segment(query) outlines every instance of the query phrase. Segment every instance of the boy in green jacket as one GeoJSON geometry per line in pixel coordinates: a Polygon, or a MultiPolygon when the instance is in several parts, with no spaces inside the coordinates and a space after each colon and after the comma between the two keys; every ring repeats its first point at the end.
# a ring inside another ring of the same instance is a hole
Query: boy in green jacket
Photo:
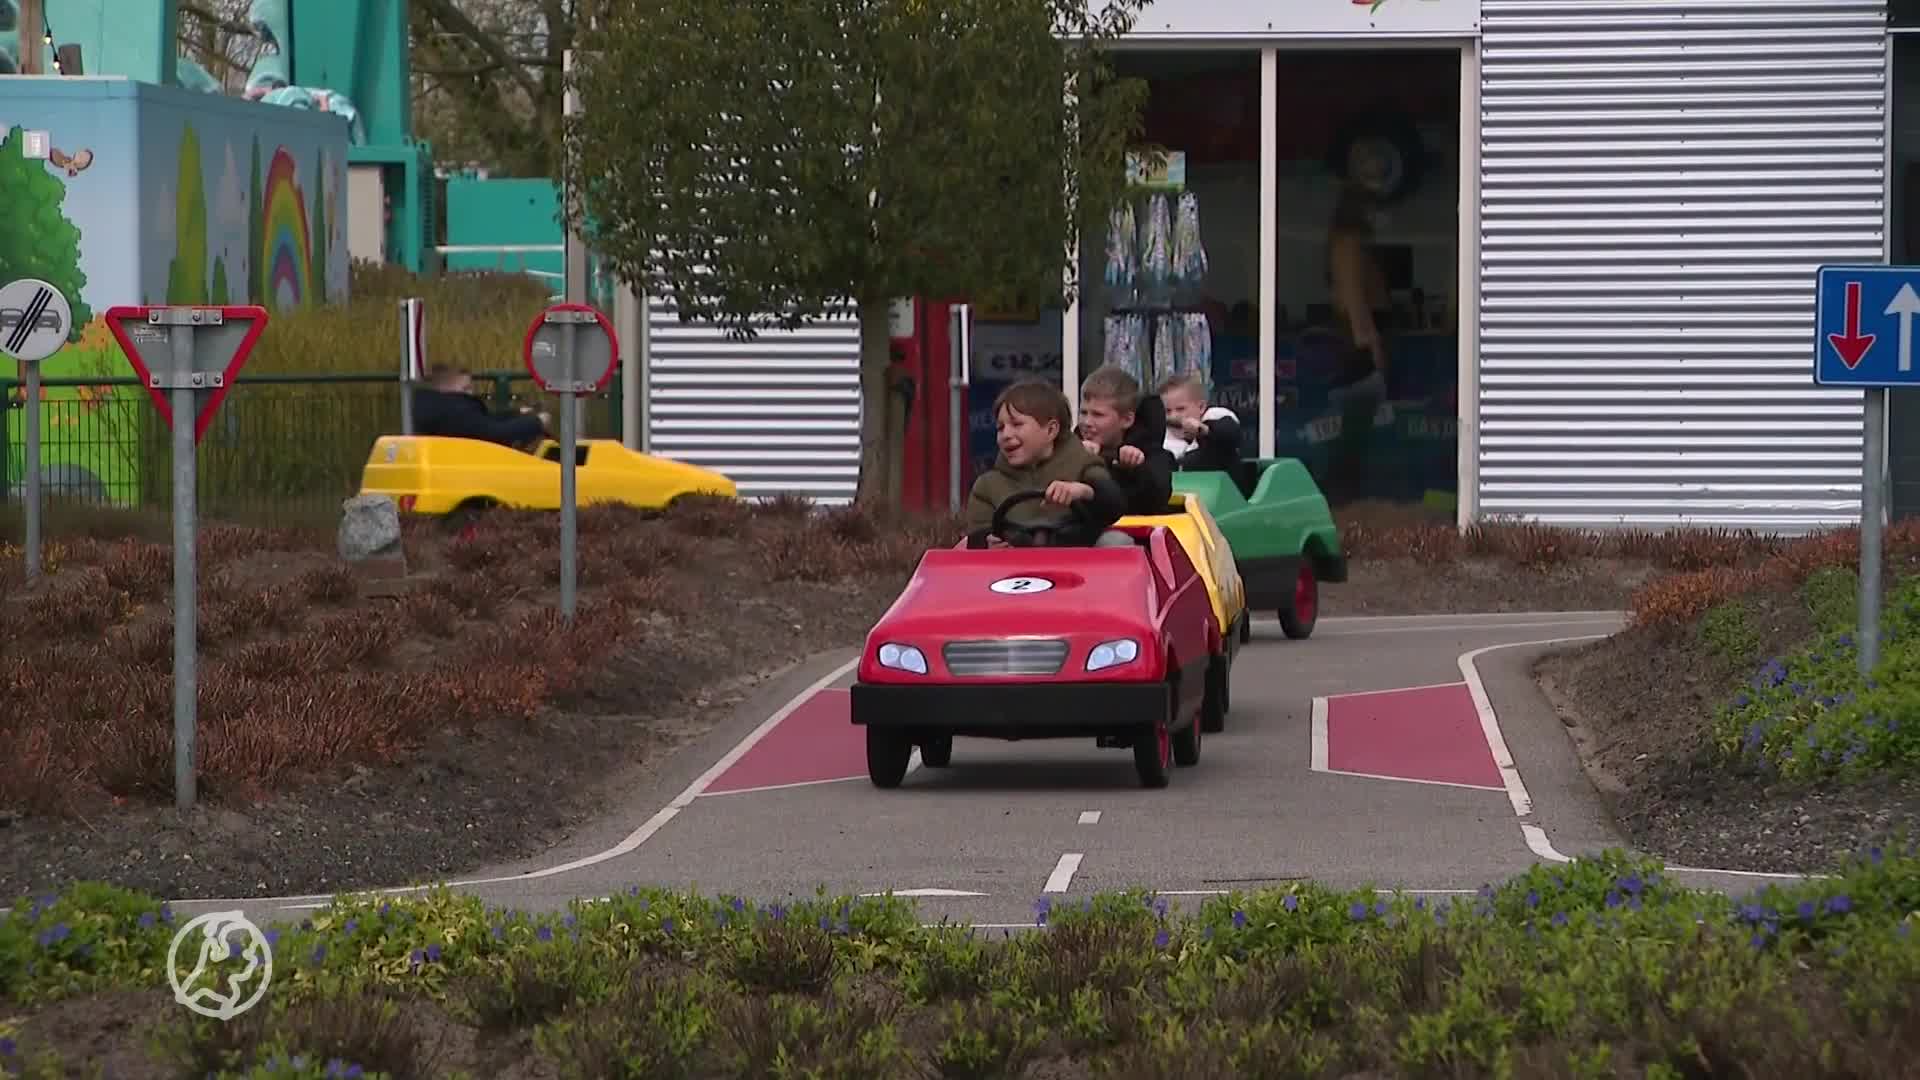
{"type": "MultiPolygon", "coordinates": [[[[1063,392],[1040,379],[1024,379],[1003,390],[994,406],[999,451],[993,469],[975,478],[964,518],[969,536],[990,529],[996,507],[1014,493],[1025,490],[1045,491],[1045,502],[1059,506],[1087,503],[1081,515],[1091,530],[1102,531],[1124,514],[1124,497],[1104,463],[1084,448],[1071,429],[1070,406],[1063,392]]],[[[1036,508],[1026,503],[1008,510],[1009,520],[1028,525],[1036,508]]],[[[987,547],[1007,546],[998,537],[988,537],[987,547]]]]}

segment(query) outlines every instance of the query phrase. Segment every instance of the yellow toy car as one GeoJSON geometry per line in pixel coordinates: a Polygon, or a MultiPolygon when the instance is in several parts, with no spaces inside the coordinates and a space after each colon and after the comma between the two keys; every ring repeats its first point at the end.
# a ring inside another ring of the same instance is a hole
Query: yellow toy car
{"type": "Polygon", "coordinates": [[[1122,530],[1166,527],[1176,537],[1206,584],[1223,647],[1221,666],[1208,672],[1210,707],[1203,712],[1203,731],[1222,731],[1229,706],[1230,667],[1240,645],[1250,640],[1250,613],[1247,607],[1245,588],[1231,549],[1203,501],[1192,495],[1174,493],[1165,514],[1124,516],[1115,522],[1113,528],[1122,530]]]}
{"type": "MultiPolygon", "coordinates": [[[[560,443],[547,438],[529,452],[478,439],[425,436],[382,436],[374,443],[363,471],[360,495],[391,495],[403,512],[439,515],[498,506],[518,509],[559,510],[561,488],[560,443]]],[[[700,494],[737,498],[737,486],[729,477],[694,465],[629,450],[617,440],[581,439],[576,446],[576,493],[579,506],[605,501],[648,510],[662,510],[679,497],[700,494]]]]}

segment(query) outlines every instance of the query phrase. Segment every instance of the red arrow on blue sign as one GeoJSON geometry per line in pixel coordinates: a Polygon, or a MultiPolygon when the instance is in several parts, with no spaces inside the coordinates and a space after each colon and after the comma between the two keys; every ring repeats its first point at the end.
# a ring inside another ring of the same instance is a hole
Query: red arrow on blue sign
{"type": "Polygon", "coordinates": [[[1863,282],[1850,280],[1846,285],[1846,317],[1844,333],[1829,333],[1828,339],[1841,361],[1850,370],[1857,368],[1876,341],[1876,335],[1860,333],[1863,282]]]}

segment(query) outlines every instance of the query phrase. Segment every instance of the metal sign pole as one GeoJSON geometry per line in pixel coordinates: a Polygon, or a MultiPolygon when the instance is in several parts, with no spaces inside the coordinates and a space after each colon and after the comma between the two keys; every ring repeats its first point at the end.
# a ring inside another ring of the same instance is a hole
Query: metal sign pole
{"type": "Polygon", "coordinates": [[[576,466],[577,430],[576,391],[581,379],[578,362],[578,324],[571,320],[563,324],[560,343],[562,368],[568,380],[561,393],[561,481],[560,604],[563,617],[570,622],[574,618],[576,607],[577,559],[576,466]]]}
{"type": "Polygon", "coordinates": [[[1863,475],[1859,588],[1858,662],[1861,675],[1870,675],[1879,658],[1879,633],[1881,598],[1882,526],[1884,486],[1883,468],[1887,390],[1882,387],[1869,387],[1864,392],[1863,475]]]}
{"type": "Polygon", "coordinates": [[[401,376],[400,380],[401,412],[401,429],[403,435],[410,436],[415,434],[412,398],[413,378],[413,352],[414,342],[412,300],[403,300],[399,303],[401,338],[401,376]]]}
{"type": "Polygon", "coordinates": [[[31,579],[40,575],[42,566],[42,522],[43,508],[41,454],[41,376],[38,362],[23,362],[25,399],[24,456],[25,476],[25,567],[27,577],[31,579]]]}
{"type": "Polygon", "coordinates": [[[195,431],[197,414],[192,378],[194,370],[194,327],[181,320],[169,326],[172,380],[170,390],[172,453],[172,490],[174,589],[174,734],[176,807],[182,811],[191,809],[196,799],[196,706],[197,702],[196,459],[195,431]]]}

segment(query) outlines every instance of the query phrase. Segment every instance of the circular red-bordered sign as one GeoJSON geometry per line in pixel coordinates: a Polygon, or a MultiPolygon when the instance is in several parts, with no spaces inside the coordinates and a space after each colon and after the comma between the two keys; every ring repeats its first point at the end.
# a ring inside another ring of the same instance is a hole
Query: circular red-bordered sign
{"type": "Polygon", "coordinates": [[[529,326],[523,345],[523,360],[529,373],[542,390],[550,392],[594,392],[604,388],[611,379],[619,363],[619,345],[617,336],[609,319],[595,307],[586,304],[562,303],[545,308],[529,326]],[[557,335],[563,323],[548,321],[548,316],[560,313],[591,315],[591,320],[582,320],[580,326],[596,324],[606,339],[606,362],[604,368],[582,381],[583,387],[562,386],[536,363],[536,348],[544,329],[557,335]]]}

